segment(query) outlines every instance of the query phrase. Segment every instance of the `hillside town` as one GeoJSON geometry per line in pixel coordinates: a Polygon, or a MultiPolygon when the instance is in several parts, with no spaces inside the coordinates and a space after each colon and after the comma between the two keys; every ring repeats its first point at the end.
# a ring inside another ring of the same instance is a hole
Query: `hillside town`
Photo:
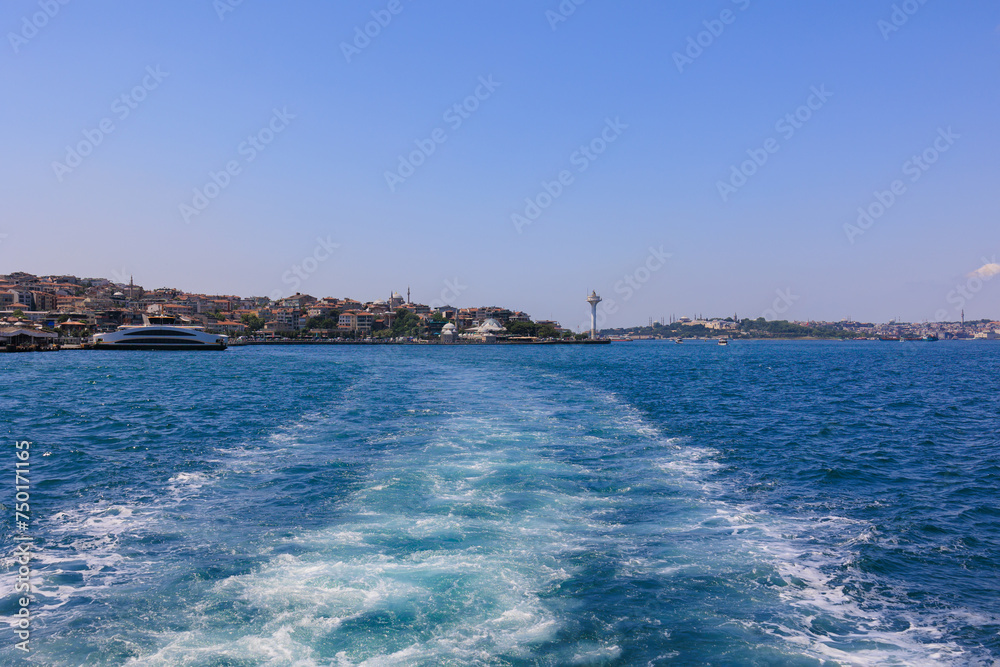
{"type": "MultiPolygon", "coordinates": [[[[148,290],[131,282],[117,282],[104,278],[81,278],[71,275],[40,276],[19,272],[0,276],[0,346],[78,344],[97,333],[113,331],[122,326],[142,325],[144,316],[167,316],[182,325],[203,328],[207,333],[224,334],[238,340],[434,341],[445,342],[475,341],[580,340],[586,337],[549,320],[534,321],[524,311],[496,306],[466,307],[420,304],[394,291],[388,298],[366,301],[351,298],[319,297],[299,293],[279,299],[193,293],[166,287],[148,290]]],[[[1000,339],[1000,322],[988,320],[964,322],[964,312],[958,322],[909,323],[892,321],[882,324],[851,321],[827,322],[728,318],[670,318],[670,322],[649,322],[648,326],[601,330],[603,339],[632,340],[672,338],[807,338],[905,340],[1000,339]]]]}
{"type": "Polygon", "coordinates": [[[483,339],[500,336],[513,337],[577,338],[573,332],[550,320],[532,321],[528,313],[499,306],[461,307],[416,303],[395,291],[385,300],[363,301],[351,298],[317,297],[299,293],[279,299],[191,293],[172,288],[147,289],[133,283],[114,282],[104,278],[81,278],[70,275],[37,276],[21,272],[0,276],[0,345],[14,336],[20,336],[19,342],[40,342],[54,338],[72,344],[98,332],[113,331],[121,326],[142,325],[144,315],[169,316],[181,325],[202,327],[206,332],[253,340],[311,338],[350,340],[377,338],[440,339],[442,334],[483,339]]]}

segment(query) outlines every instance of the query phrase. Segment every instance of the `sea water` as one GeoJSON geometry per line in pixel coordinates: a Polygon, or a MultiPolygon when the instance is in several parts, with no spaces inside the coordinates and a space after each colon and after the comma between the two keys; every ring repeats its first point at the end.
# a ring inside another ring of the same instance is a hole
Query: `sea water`
{"type": "Polygon", "coordinates": [[[30,441],[32,583],[30,653],[18,650],[13,627],[0,626],[0,664],[253,666],[258,665],[994,665],[1000,650],[1000,346],[992,343],[735,342],[728,346],[639,342],[594,346],[319,346],[243,347],[215,353],[81,351],[0,356],[0,404],[4,437],[2,611],[8,622],[17,612],[14,512],[15,441],[30,441]]]}

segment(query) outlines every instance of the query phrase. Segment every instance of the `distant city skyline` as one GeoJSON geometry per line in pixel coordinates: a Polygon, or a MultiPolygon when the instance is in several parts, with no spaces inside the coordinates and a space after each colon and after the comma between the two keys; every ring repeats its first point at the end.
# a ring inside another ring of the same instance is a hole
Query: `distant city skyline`
{"type": "MultiPolygon", "coordinates": [[[[286,307],[288,303],[297,303],[299,299],[320,302],[347,300],[360,308],[382,313],[400,308],[426,313],[442,313],[448,320],[454,317],[453,309],[464,311],[503,311],[516,316],[517,321],[552,322],[547,318],[535,316],[520,309],[516,303],[484,303],[474,304],[445,299],[424,300],[414,299],[408,286],[404,298],[400,290],[392,290],[385,297],[370,298],[348,295],[295,293],[287,296],[187,291],[168,285],[152,287],[134,283],[134,277],[129,275],[127,283],[122,277],[78,276],[64,273],[39,276],[16,272],[12,275],[0,274],[0,313],[9,314],[18,310],[29,311],[37,322],[49,319],[41,316],[56,313],[84,312],[87,318],[106,319],[108,313],[94,312],[88,306],[78,310],[73,304],[85,303],[86,295],[94,295],[96,290],[107,295],[119,296],[130,301],[140,295],[145,295],[139,302],[153,296],[158,304],[164,291],[173,295],[180,305],[166,306],[183,309],[196,301],[203,304],[226,303],[221,316],[235,318],[268,302],[286,307]],[[12,303],[22,298],[36,301],[31,307],[12,303]],[[76,297],[67,287],[79,288],[84,294],[76,297]],[[45,297],[46,305],[39,305],[37,298],[45,297]]],[[[595,324],[593,315],[603,299],[593,291],[586,300],[592,309],[591,321],[577,326],[556,321],[560,326],[581,333],[604,330],[640,329],[650,326],[722,321],[743,322],[760,318],[770,321],[868,324],[878,327],[911,324],[925,329],[924,325],[954,325],[978,322],[997,324],[996,318],[966,318],[964,308],[960,308],[959,317],[953,320],[910,321],[897,317],[869,321],[846,318],[835,320],[821,318],[801,319],[781,317],[791,295],[784,295],[760,315],[708,314],[698,311],[688,314],[671,313],[667,316],[649,316],[645,322],[630,322],[619,325],[607,325],[607,315],[600,315],[595,324]]],[[[1000,274],[1000,267],[994,267],[988,277],[1000,274]]],[[[137,302],[131,309],[143,310],[143,304],[137,302]]],[[[213,312],[198,306],[197,314],[213,312]]]]}
{"type": "Polygon", "coordinates": [[[1000,317],[997,177],[1000,7],[984,0],[944,3],[850,1],[828,6],[734,0],[686,4],[510,1],[499,6],[381,0],[345,5],[305,2],[283,7],[226,0],[117,6],[18,0],[0,6],[0,89],[9,103],[0,108],[4,160],[0,162],[0,272],[109,277],[134,275],[142,285],[239,296],[303,293],[377,299],[410,286],[415,301],[507,305],[576,330],[590,328],[590,291],[602,296],[600,327],[623,327],[696,312],[807,321],[958,321],[1000,317]]]}

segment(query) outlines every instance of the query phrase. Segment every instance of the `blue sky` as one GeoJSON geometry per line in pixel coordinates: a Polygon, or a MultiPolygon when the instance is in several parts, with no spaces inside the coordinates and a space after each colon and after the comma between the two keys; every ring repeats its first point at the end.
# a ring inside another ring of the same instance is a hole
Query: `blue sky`
{"type": "Polygon", "coordinates": [[[997,182],[1000,147],[1000,5],[982,0],[777,2],[717,0],[710,2],[507,1],[488,3],[422,0],[276,3],[199,0],[104,3],[11,0],[0,5],[0,152],[0,271],[134,277],[143,286],[253,295],[295,292],[372,299],[410,288],[416,301],[515,307],[574,328],[588,321],[587,292],[601,293],[604,325],[627,325],[670,316],[776,315],[789,319],[922,320],[1000,317],[1000,281],[986,268],[1000,252],[997,182]],[[859,208],[880,214],[858,223],[859,208]]]}

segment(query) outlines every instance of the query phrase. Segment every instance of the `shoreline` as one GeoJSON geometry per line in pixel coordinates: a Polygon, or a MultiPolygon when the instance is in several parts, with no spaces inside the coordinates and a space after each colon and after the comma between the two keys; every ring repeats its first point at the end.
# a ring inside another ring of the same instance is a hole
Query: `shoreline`
{"type": "Polygon", "coordinates": [[[534,345],[580,345],[609,344],[614,341],[603,339],[595,340],[582,340],[522,341],[498,341],[490,343],[482,342],[466,342],[444,343],[437,341],[407,341],[403,342],[357,341],[309,340],[301,341],[293,340],[281,341],[248,341],[230,343],[229,347],[281,345],[353,345],[376,346],[396,345],[413,346],[481,346],[534,345]]]}
{"type": "MultiPolygon", "coordinates": [[[[675,343],[675,339],[664,338],[662,339],[645,339],[615,340],[609,339],[585,340],[509,341],[488,343],[480,342],[443,343],[436,341],[414,341],[396,342],[360,341],[306,340],[262,341],[249,341],[229,344],[227,348],[259,346],[367,346],[371,347],[394,346],[472,347],[519,346],[599,345],[609,345],[615,343],[675,343]]],[[[836,338],[794,337],[790,338],[730,338],[728,343],[753,342],[767,342],[771,343],[792,342],[842,342],[865,343],[929,343],[933,342],[970,343],[990,342],[998,339],[955,339],[936,341],[887,341],[857,338],[836,338]]],[[[0,348],[0,354],[9,354],[33,352],[50,352],[84,350],[95,350],[92,346],[71,344],[39,349],[21,349],[13,350],[0,348]]],[[[718,338],[687,338],[682,340],[686,342],[708,344],[717,344],[718,338]]],[[[169,352],[174,350],[151,350],[169,352]]],[[[150,350],[127,350],[131,351],[152,351],[150,350]]]]}

